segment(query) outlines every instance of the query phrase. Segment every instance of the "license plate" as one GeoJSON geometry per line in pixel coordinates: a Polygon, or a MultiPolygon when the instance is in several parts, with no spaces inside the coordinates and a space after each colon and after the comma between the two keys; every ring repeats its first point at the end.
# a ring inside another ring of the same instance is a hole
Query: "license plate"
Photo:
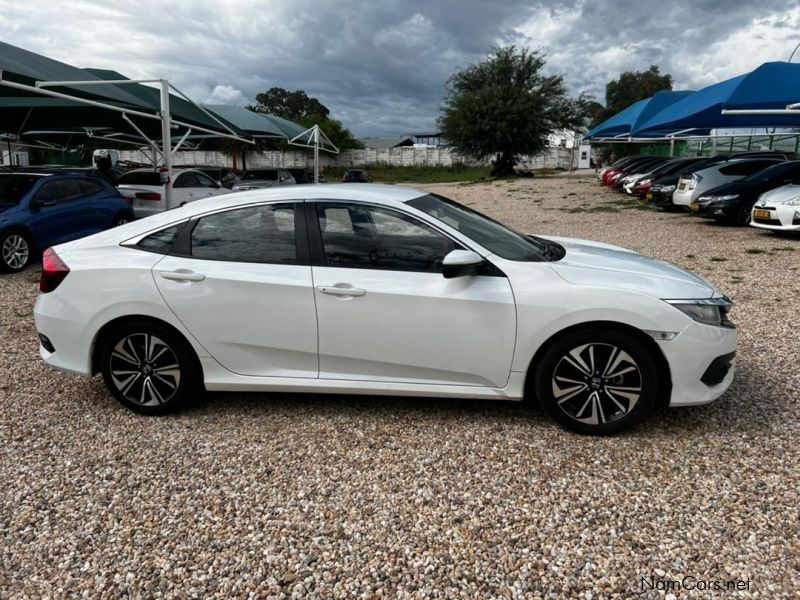
{"type": "Polygon", "coordinates": [[[754,209],[753,213],[753,217],[757,218],[768,219],[770,218],[770,211],[766,210],[758,209],[754,209]]]}
{"type": "Polygon", "coordinates": [[[653,194],[651,193],[647,193],[646,198],[649,201],[653,200],[653,194]]]}
{"type": "Polygon", "coordinates": [[[699,203],[691,203],[690,206],[690,208],[692,212],[699,212],[700,207],[699,203]]]}
{"type": "Polygon", "coordinates": [[[686,184],[685,182],[681,182],[678,187],[678,190],[683,190],[686,188],[686,184]]]}

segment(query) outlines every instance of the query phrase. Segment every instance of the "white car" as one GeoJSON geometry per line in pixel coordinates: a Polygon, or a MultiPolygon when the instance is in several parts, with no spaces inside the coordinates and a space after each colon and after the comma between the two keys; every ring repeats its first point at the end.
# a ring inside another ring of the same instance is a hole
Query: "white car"
{"type": "MultiPolygon", "coordinates": [[[[135,218],[141,218],[162,212],[167,209],[165,198],[165,185],[161,182],[160,173],[151,169],[137,169],[121,175],[118,180],[118,189],[121,194],[131,200],[135,218]]],[[[177,207],[207,197],[231,193],[229,189],[225,188],[202,172],[191,169],[174,169],[172,173],[171,207],[177,207]]]]}
{"type": "Polygon", "coordinates": [[[791,184],[774,189],[762,194],[752,209],[750,226],[774,231],[793,232],[800,232],[800,185],[791,184]]]}
{"type": "Polygon", "coordinates": [[[285,169],[281,168],[261,168],[259,169],[248,169],[244,174],[240,180],[233,185],[233,191],[242,191],[297,184],[294,176],[285,169]]]}
{"type": "Polygon", "coordinates": [[[403,395],[518,400],[534,395],[560,424],[581,433],[614,433],[636,422],[657,403],[679,406],[709,403],[726,391],[733,379],[737,332],[727,317],[730,301],[703,278],[670,264],[607,244],[563,238],[525,236],[455,202],[427,192],[393,186],[344,184],[327,187],[304,185],[259,190],[201,201],[46,251],[35,319],[41,342],[41,357],[51,366],[88,377],[101,372],[111,393],[124,405],[141,413],[160,414],[191,401],[200,390],[312,392],[403,395]]]}
{"type": "Polygon", "coordinates": [[[776,157],[774,158],[742,158],[719,163],[709,167],[695,171],[679,178],[677,188],[673,194],[672,199],[673,205],[690,207],[707,191],[727,183],[735,181],[754,174],[785,159],[776,157]]]}

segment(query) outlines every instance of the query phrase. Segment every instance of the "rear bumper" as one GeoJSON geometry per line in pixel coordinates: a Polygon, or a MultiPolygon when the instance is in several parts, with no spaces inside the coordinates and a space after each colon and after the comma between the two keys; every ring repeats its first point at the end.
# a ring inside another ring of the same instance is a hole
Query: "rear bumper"
{"type": "Polygon", "coordinates": [[[706,404],[719,398],[730,386],[733,380],[735,371],[735,354],[738,338],[737,330],[733,328],[715,327],[693,322],[672,341],[658,341],[661,349],[669,364],[672,378],[672,392],[669,406],[686,406],[706,404]]]}

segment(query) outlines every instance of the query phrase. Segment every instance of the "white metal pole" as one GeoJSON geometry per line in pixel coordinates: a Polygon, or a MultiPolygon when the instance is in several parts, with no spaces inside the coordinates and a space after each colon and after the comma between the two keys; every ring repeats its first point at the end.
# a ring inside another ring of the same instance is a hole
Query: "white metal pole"
{"type": "Polygon", "coordinates": [[[712,143],[712,147],[711,154],[712,157],[717,155],[717,137],[715,134],[711,139],[712,143]]]}
{"type": "Polygon", "coordinates": [[[320,134],[320,130],[319,125],[315,125],[314,128],[314,182],[319,184],[319,156],[320,134]]]}
{"type": "Polygon", "coordinates": [[[674,156],[675,143],[675,139],[673,136],[670,140],[670,151],[669,156],[672,157],[674,156]]]}
{"type": "Polygon", "coordinates": [[[171,203],[172,197],[172,165],[171,122],[169,92],[169,82],[163,78],[160,82],[160,101],[162,125],[162,155],[167,177],[167,181],[165,184],[165,205],[166,209],[174,208],[171,203]]]}

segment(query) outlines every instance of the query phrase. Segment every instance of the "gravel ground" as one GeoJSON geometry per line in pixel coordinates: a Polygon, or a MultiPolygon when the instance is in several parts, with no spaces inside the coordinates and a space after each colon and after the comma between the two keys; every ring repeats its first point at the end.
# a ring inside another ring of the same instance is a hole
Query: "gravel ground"
{"type": "MultiPolygon", "coordinates": [[[[0,277],[0,442],[0,597],[364,597],[628,597],[642,592],[642,577],[654,582],[694,577],[703,580],[751,580],[741,597],[795,598],[800,590],[798,350],[800,239],[724,227],[682,215],[633,209],[587,176],[431,187],[525,231],[589,238],[626,246],[679,264],[704,275],[737,301],[732,316],[740,328],[739,374],[730,391],[714,405],[663,412],[625,435],[601,439],[577,436],[559,429],[534,407],[525,404],[388,398],[213,394],[182,414],[161,418],[139,417],[116,404],[100,383],[50,371],[39,361],[32,315],[38,271],[0,277]]],[[[712,596],[695,590],[677,596],[712,596]]],[[[646,589],[643,598],[666,595],[646,589]]]]}

